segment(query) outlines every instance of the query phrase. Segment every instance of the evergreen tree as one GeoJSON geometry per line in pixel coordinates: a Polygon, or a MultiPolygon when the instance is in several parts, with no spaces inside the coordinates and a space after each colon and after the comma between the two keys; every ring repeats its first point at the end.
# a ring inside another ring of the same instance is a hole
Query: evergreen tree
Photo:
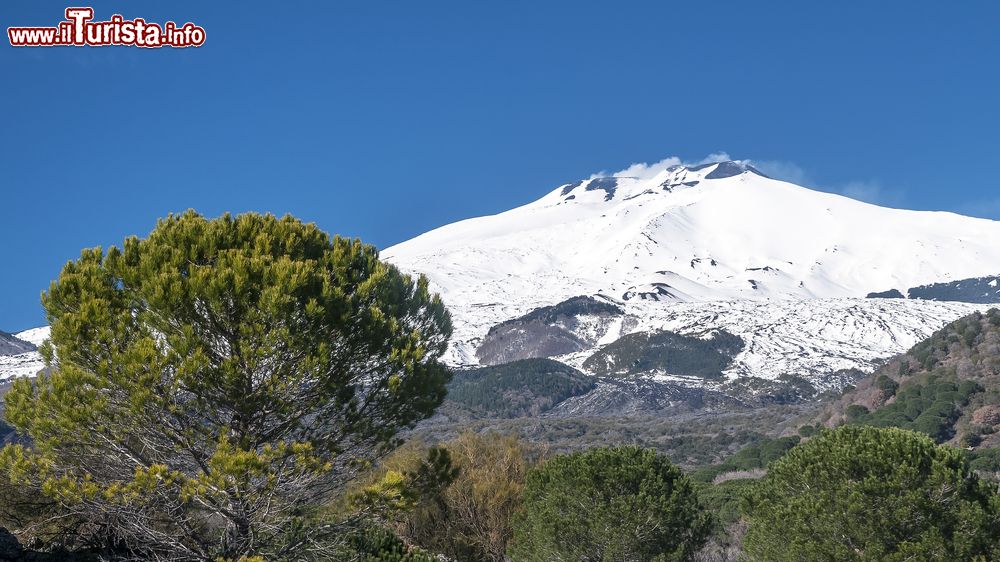
{"type": "Polygon", "coordinates": [[[992,487],[978,480],[969,468],[960,450],[934,444],[928,437],[902,429],[846,426],[823,433],[771,464],[768,475],[749,493],[746,504],[750,527],[744,543],[749,560],[766,561],[835,560],[849,561],[970,560],[978,556],[1000,556],[1000,500],[992,487]]]}
{"type": "Polygon", "coordinates": [[[258,554],[294,560],[323,548],[320,533],[303,527],[309,506],[323,501],[393,445],[395,433],[430,415],[443,398],[450,374],[439,361],[451,332],[450,320],[438,297],[430,295],[425,278],[412,279],[379,260],[376,249],[359,241],[333,237],[293,218],[251,214],[208,220],[191,211],[162,220],[146,239],[128,238],[121,249],[89,249],[66,265],[43,299],[52,331],[50,344],[43,351],[51,371],[34,381],[20,380],[6,397],[6,418],[34,444],[29,448],[10,444],[2,452],[3,465],[15,481],[39,487],[69,513],[95,519],[121,544],[143,559],[196,560],[235,559],[258,554]]]}
{"type": "Polygon", "coordinates": [[[663,456],[652,450],[633,447],[595,449],[554,458],[529,473],[525,487],[523,509],[515,527],[510,559],[520,562],[580,561],[588,562],[689,560],[705,541],[711,529],[711,518],[702,511],[691,482],[663,456]]]}

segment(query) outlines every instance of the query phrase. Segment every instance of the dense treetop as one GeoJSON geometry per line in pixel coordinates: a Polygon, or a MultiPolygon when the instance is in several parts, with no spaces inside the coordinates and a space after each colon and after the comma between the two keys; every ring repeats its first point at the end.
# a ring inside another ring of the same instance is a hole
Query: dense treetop
{"type": "Polygon", "coordinates": [[[428,292],[426,279],[412,279],[379,260],[375,247],[330,235],[290,217],[250,214],[207,219],[191,212],[161,220],[147,238],[127,238],[122,248],[84,250],[79,259],[69,262],[42,299],[53,331],[45,352],[51,371],[34,381],[20,380],[6,397],[7,419],[34,442],[31,447],[7,446],[3,462],[14,479],[40,488],[71,512],[109,526],[120,542],[150,558],[207,559],[271,552],[285,556],[323,546],[291,532],[301,524],[301,508],[339,489],[359,469],[393,445],[396,432],[430,415],[443,398],[450,373],[439,361],[452,330],[442,301],[428,292]]]}

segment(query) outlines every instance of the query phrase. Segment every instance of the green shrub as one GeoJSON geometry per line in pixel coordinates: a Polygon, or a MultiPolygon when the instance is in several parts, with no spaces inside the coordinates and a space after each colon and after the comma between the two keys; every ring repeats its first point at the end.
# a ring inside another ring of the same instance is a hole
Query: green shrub
{"type": "Polygon", "coordinates": [[[699,499],[705,510],[713,515],[713,536],[720,538],[725,537],[725,530],[738,521],[743,516],[742,509],[743,498],[750,489],[756,484],[756,480],[750,479],[733,479],[717,484],[702,483],[699,488],[699,499]]]}
{"type": "Polygon", "coordinates": [[[971,448],[977,446],[982,442],[982,438],[979,434],[970,432],[963,435],[959,442],[960,446],[964,448],[971,448]]]}
{"type": "Polygon", "coordinates": [[[745,503],[750,525],[744,543],[748,560],[773,561],[828,560],[851,561],[962,560],[1000,555],[1000,499],[993,488],[975,477],[960,450],[938,445],[925,436],[900,429],[859,426],[846,426],[829,431],[796,448],[770,466],[768,475],[753,487],[745,503]]]}
{"type": "Polygon", "coordinates": [[[1000,309],[992,308],[987,313],[987,318],[991,325],[1000,327],[1000,309]]]}
{"type": "Polygon", "coordinates": [[[848,423],[852,423],[857,421],[868,414],[869,414],[868,408],[862,405],[852,404],[845,409],[845,418],[848,423]]]}
{"type": "Polygon", "coordinates": [[[664,457],[651,450],[634,447],[597,448],[555,458],[529,473],[524,496],[524,509],[515,526],[514,540],[510,551],[511,559],[521,562],[548,562],[552,560],[689,560],[705,541],[711,529],[711,518],[702,510],[692,483],[664,457]]]}
{"type": "Polygon", "coordinates": [[[899,385],[896,381],[885,375],[880,375],[875,382],[875,386],[887,397],[895,395],[895,394],[898,389],[899,385]]]}
{"type": "Polygon", "coordinates": [[[795,436],[776,438],[764,438],[741,449],[721,463],[697,471],[691,476],[696,480],[707,482],[713,480],[716,476],[728,472],[766,468],[768,464],[780,458],[789,450],[800,442],[800,438],[795,436]]]}
{"type": "Polygon", "coordinates": [[[343,558],[360,562],[437,562],[437,558],[422,550],[408,547],[392,532],[382,527],[372,526],[359,530],[349,537],[349,551],[343,558]]]}
{"type": "Polygon", "coordinates": [[[1000,472],[1000,447],[988,448],[967,452],[967,459],[969,460],[970,468],[977,471],[990,472],[1000,472]]]}
{"type": "Polygon", "coordinates": [[[897,390],[895,401],[872,412],[849,408],[845,414],[848,422],[884,427],[896,427],[918,431],[927,434],[940,443],[954,436],[954,424],[961,414],[960,407],[965,406],[973,395],[983,391],[983,387],[974,381],[967,380],[957,383],[949,377],[931,375],[924,384],[909,383],[897,390]]]}

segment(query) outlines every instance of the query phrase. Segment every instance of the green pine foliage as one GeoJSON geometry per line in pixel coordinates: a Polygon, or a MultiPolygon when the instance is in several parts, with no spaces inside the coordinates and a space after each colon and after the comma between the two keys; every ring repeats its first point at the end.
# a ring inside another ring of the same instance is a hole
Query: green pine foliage
{"type": "Polygon", "coordinates": [[[987,473],[1000,473],[1000,447],[990,447],[967,452],[967,457],[971,468],[976,471],[987,473]]]}
{"type": "Polygon", "coordinates": [[[861,382],[829,406],[816,420],[828,425],[842,423],[860,423],[886,427],[899,427],[924,432],[940,442],[952,442],[964,447],[995,446],[1000,442],[996,437],[983,437],[989,433],[975,421],[976,412],[997,402],[1000,392],[1000,309],[991,309],[984,314],[977,312],[954,321],[910,349],[907,353],[891,359],[869,379],[861,382]],[[867,406],[872,412],[865,413],[852,405],[867,406]]]}
{"type": "Polygon", "coordinates": [[[473,410],[476,414],[504,418],[539,415],[565,399],[586,393],[595,387],[594,379],[562,363],[548,359],[527,359],[501,365],[485,367],[456,373],[448,387],[448,399],[473,410]]]}
{"type": "Polygon", "coordinates": [[[438,558],[418,548],[410,548],[391,531],[379,526],[368,526],[352,534],[350,538],[348,551],[339,557],[345,561],[349,560],[353,562],[437,562],[438,558]]]}
{"type": "Polygon", "coordinates": [[[862,406],[854,405],[847,408],[847,422],[883,427],[897,427],[916,431],[927,434],[938,442],[944,442],[953,436],[953,425],[960,415],[960,408],[968,403],[972,396],[984,389],[974,381],[957,382],[946,378],[931,375],[925,384],[914,383],[908,384],[898,392],[893,402],[870,413],[866,408],[861,412],[862,406]],[[852,413],[852,409],[859,409],[858,413],[852,413]]]}
{"type": "MultiPolygon", "coordinates": [[[[976,312],[950,324],[914,346],[907,354],[926,370],[932,369],[951,354],[955,353],[956,349],[970,349],[974,347],[983,332],[984,314],[976,312]]],[[[985,316],[985,320],[995,327],[1000,326],[1000,311],[992,308],[985,316]]]]}
{"type": "Polygon", "coordinates": [[[845,418],[848,423],[854,423],[868,415],[870,412],[868,408],[862,405],[854,404],[848,406],[845,412],[845,418]]]}
{"type": "Polygon", "coordinates": [[[711,518],[702,510],[692,482],[664,457],[651,450],[634,447],[596,448],[554,458],[529,473],[524,492],[524,508],[515,524],[514,537],[510,552],[511,559],[520,562],[548,562],[554,560],[595,561],[625,560],[648,561],[689,560],[704,542],[711,530],[711,518]]]}
{"type": "Polygon", "coordinates": [[[721,556],[710,558],[705,550],[719,550],[720,548],[734,552],[740,551],[739,536],[733,536],[732,529],[740,525],[744,517],[743,508],[744,498],[748,492],[756,483],[756,479],[730,479],[717,484],[709,483],[701,483],[698,487],[699,500],[705,511],[711,514],[713,524],[709,543],[698,556],[697,560],[725,562],[738,559],[731,556],[721,556]]]}
{"type": "Polygon", "coordinates": [[[992,308],[987,313],[987,319],[990,324],[994,327],[1000,327],[1000,309],[992,308]]]}
{"type": "Polygon", "coordinates": [[[801,439],[797,436],[775,438],[763,438],[741,449],[721,463],[698,470],[691,476],[696,480],[706,482],[712,481],[717,476],[728,472],[753,470],[766,468],[770,463],[782,457],[791,449],[798,444],[801,439]]]}
{"type": "Polygon", "coordinates": [[[882,392],[884,397],[887,398],[895,395],[900,385],[893,379],[883,374],[878,376],[875,381],[875,386],[882,392]]]}
{"type": "Polygon", "coordinates": [[[34,380],[20,379],[6,396],[6,419],[31,439],[32,446],[8,445],[0,455],[0,465],[14,482],[39,489],[60,505],[66,517],[83,517],[139,558],[181,560],[235,559],[270,554],[297,559],[324,547],[314,534],[302,531],[309,508],[339,490],[360,469],[394,445],[397,432],[430,415],[443,399],[450,372],[439,362],[452,329],[442,302],[428,291],[426,278],[412,279],[379,260],[375,247],[329,235],[293,218],[251,214],[209,220],[190,211],[161,221],[146,239],[127,238],[122,248],[89,249],[67,264],[42,299],[52,328],[50,345],[42,349],[51,371],[34,380]]]}
{"type": "Polygon", "coordinates": [[[749,515],[749,530],[743,541],[748,560],[770,562],[812,560],[867,561],[940,560],[971,560],[978,556],[992,558],[1000,555],[1000,500],[994,487],[979,480],[972,472],[961,451],[936,444],[924,435],[899,429],[864,426],[844,426],[836,430],[827,431],[794,449],[770,466],[768,475],[757,483],[748,494],[745,507],[749,515]]]}

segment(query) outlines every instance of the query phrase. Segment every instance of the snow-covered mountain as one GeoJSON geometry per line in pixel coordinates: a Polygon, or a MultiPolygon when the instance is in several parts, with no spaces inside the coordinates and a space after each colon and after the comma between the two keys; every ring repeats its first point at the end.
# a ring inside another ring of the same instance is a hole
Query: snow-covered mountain
{"type": "Polygon", "coordinates": [[[36,349],[49,337],[49,327],[42,327],[28,330],[14,334],[13,337],[24,345],[9,349],[5,352],[0,353],[0,381],[15,378],[35,375],[44,368],[44,363],[40,354],[36,349]]]}
{"type": "MultiPolygon", "coordinates": [[[[650,382],[716,387],[747,379],[785,380],[802,376],[817,388],[839,387],[847,381],[841,369],[872,370],[881,359],[904,351],[953,319],[989,307],[1000,268],[1000,223],[943,212],[921,212],[886,208],[768,178],[745,162],[728,161],[696,166],[639,167],[639,177],[618,174],[562,185],[538,200],[503,213],[452,223],[382,251],[382,257],[408,272],[426,274],[453,314],[455,333],[447,360],[455,366],[490,364],[527,357],[548,356],[587,372],[587,359],[629,334],[665,331],[707,339],[723,331],[744,343],[718,380],[697,379],[660,369],[645,373],[650,382]],[[918,300],[964,294],[974,295],[970,303],[918,300]],[[910,299],[864,298],[868,294],[909,295],[910,299]],[[546,308],[570,300],[555,312],[546,308]],[[608,303],[603,308],[583,302],[608,303]]],[[[0,356],[0,379],[33,375],[43,367],[38,352],[0,356]]],[[[15,335],[38,346],[48,335],[47,327],[15,335]]]]}
{"type": "Polygon", "coordinates": [[[594,346],[576,354],[583,357],[625,332],[662,329],[695,334],[723,328],[748,342],[728,374],[775,378],[783,374],[816,375],[825,370],[872,367],[877,359],[899,353],[946,323],[985,305],[863,298],[871,292],[984,276],[1000,272],[1000,222],[947,213],[890,209],[768,178],[745,162],[729,161],[691,167],[673,166],[644,171],[641,177],[597,177],[560,186],[535,202],[495,215],[470,219],[447,225],[382,251],[382,256],[405,271],[426,274],[454,315],[456,332],[450,360],[456,364],[477,365],[476,351],[491,326],[576,296],[599,296],[622,307],[628,320],[601,326],[609,332],[590,339],[594,346]]]}

